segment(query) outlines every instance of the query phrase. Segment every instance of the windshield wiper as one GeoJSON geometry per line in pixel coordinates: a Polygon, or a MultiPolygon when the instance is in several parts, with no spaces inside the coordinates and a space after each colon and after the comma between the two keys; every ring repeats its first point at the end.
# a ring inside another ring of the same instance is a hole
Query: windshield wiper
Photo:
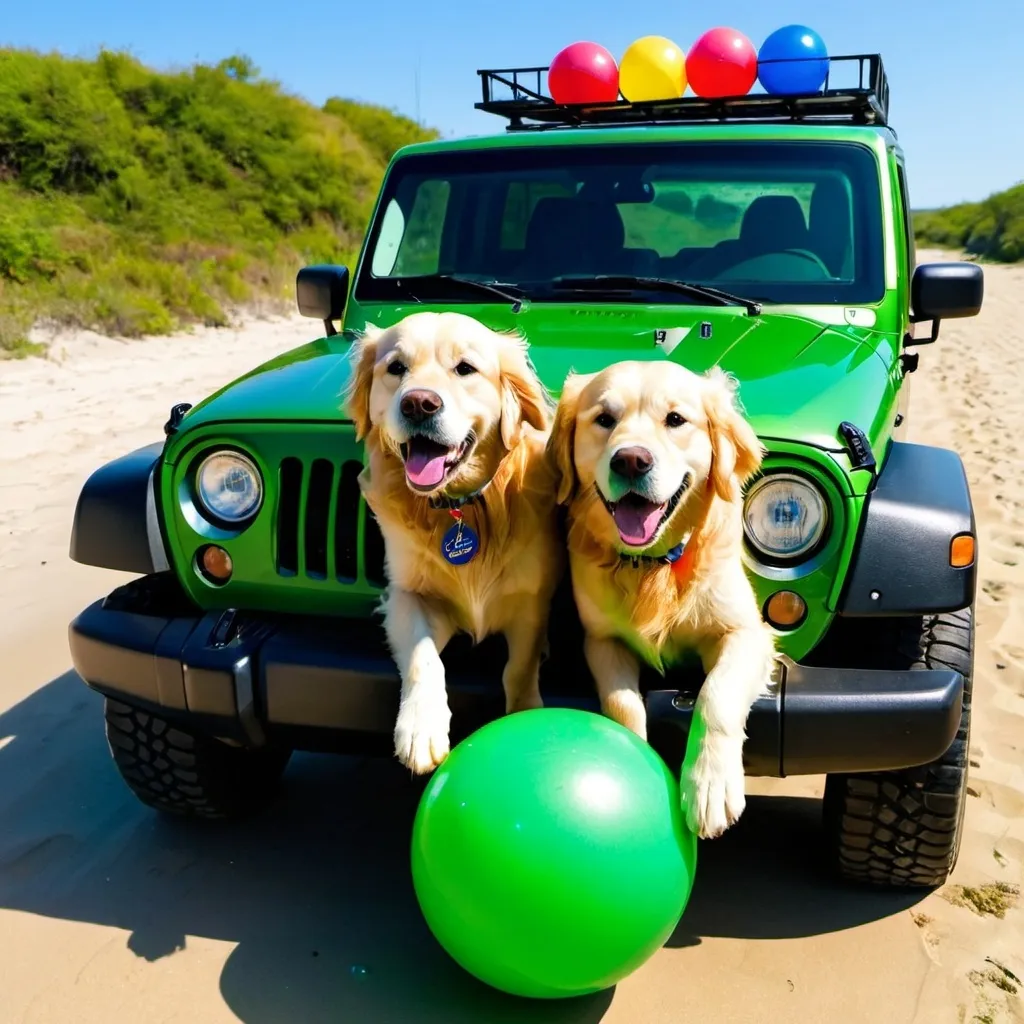
{"type": "Polygon", "coordinates": [[[478,292],[499,298],[511,304],[512,312],[517,313],[521,310],[522,304],[525,294],[523,290],[512,284],[501,282],[486,282],[454,274],[439,273],[415,278],[418,285],[429,285],[439,283],[460,285],[478,292]]]}
{"type": "Polygon", "coordinates": [[[644,290],[672,292],[694,298],[710,299],[717,305],[741,305],[753,316],[760,315],[763,306],[758,301],[738,296],[711,286],[661,278],[626,275],[608,275],[580,276],[570,275],[556,278],[550,282],[552,288],[559,290],[601,291],[644,290]]]}

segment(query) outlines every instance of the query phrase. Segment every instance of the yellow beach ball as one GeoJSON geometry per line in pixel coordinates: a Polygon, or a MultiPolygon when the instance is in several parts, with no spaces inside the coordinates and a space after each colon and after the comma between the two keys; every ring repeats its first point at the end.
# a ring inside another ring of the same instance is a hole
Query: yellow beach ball
{"type": "Polygon", "coordinates": [[[619,66],[619,88],[625,99],[633,103],[675,99],[682,96],[686,88],[685,55],[677,44],[665,37],[652,35],[637,39],[625,51],[619,66]]]}

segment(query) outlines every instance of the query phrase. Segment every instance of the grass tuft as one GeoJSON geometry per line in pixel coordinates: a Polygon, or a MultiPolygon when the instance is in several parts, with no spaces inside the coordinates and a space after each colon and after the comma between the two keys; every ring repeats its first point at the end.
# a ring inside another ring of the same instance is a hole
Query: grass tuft
{"type": "Polygon", "coordinates": [[[1007,911],[1016,905],[1021,891],[1018,886],[999,881],[985,884],[977,887],[958,885],[942,892],[942,896],[953,905],[969,909],[982,916],[991,916],[1001,919],[1005,917],[1007,911]]]}

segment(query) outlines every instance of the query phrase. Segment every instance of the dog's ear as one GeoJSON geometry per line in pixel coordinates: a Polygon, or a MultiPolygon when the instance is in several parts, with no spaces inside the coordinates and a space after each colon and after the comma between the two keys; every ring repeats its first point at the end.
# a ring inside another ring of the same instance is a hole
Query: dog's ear
{"type": "Polygon", "coordinates": [[[348,354],[351,364],[349,382],[343,394],[343,407],[354,422],[357,441],[363,440],[370,431],[372,426],[370,419],[369,402],[373,371],[376,360],[377,341],[381,330],[371,324],[367,324],[361,337],[354,341],[348,354]]]}
{"type": "Polygon", "coordinates": [[[547,452],[556,472],[557,484],[556,500],[559,505],[567,504],[574,494],[578,483],[574,459],[574,444],[576,423],[582,391],[594,375],[571,374],[566,378],[556,409],[553,423],[547,446],[547,452]]]}
{"type": "Polygon", "coordinates": [[[546,431],[550,421],[552,403],[528,358],[525,342],[517,335],[500,335],[499,355],[501,387],[501,437],[506,450],[513,449],[520,439],[522,422],[526,422],[539,431],[546,431]]]}
{"type": "Polygon", "coordinates": [[[739,410],[736,398],[737,382],[717,365],[705,373],[704,409],[707,416],[712,444],[712,461],[711,478],[717,494],[726,501],[739,501],[742,486],[760,467],[765,451],[754,430],[739,410]]]}

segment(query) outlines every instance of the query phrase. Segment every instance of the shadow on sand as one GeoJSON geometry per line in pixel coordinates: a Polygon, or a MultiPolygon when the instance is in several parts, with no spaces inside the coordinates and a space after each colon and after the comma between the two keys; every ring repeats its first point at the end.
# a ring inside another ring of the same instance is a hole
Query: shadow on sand
{"type": "MultiPolygon", "coordinates": [[[[275,804],[255,820],[231,825],[168,823],[136,802],[116,774],[104,741],[100,700],[69,671],[0,717],[0,907],[125,929],[131,951],[148,961],[174,955],[192,934],[238,943],[221,972],[221,994],[234,1013],[248,1024],[288,1021],[433,1022],[520,1022],[575,1024],[602,1020],[614,993],[563,1002],[535,1003],[502,996],[463,973],[439,948],[422,921],[409,878],[408,843],[419,789],[395,762],[296,755],[275,804]]],[[[695,893],[670,946],[695,945],[705,936],[792,938],[844,929],[903,910],[921,897],[904,893],[875,893],[843,888],[822,875],[818,802],[807,799],[752,799],[741,823],[716,842],[703,845],[695,893]]]]}

